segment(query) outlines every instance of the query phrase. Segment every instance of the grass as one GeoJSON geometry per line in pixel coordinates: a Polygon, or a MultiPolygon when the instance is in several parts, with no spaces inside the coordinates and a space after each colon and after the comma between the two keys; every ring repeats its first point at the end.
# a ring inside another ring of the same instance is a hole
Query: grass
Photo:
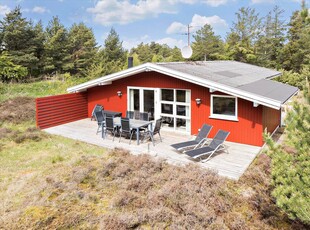
{"type": "Polygon", "coordinates": [[[55,80],[43,81],[31,83],[1,83],[0,81],[0,102],[6,100],[10,98],[21,97],[30,97],[34,98],[37,97],[41,97],[51,95],[62,94],[66,93],[66,89],[72,86],[83,82],[87,80],[80,78],[70,78],[70,79],[63,81],[59,80],[55,80]]]}
{"type": "Polygon", "coordinates": [[[193,164],[186,167],[174,166],[146,155],[133,156],[121,148],[111,151],[81,142],[54,135],[50,135],[35,128],[33,99],[20,97],[0,102],[0,190],[0,229],[140,229],[267,229],[308,229],[299,222],[292,222],[277,208],[271,196],[270,160],[267,155],[261,154],[242,177],[239,181],[232,181],[218,176],[214,172],[202,169],[193,164]],[[17,111],[24,111],[21,116],[17,111]]]}

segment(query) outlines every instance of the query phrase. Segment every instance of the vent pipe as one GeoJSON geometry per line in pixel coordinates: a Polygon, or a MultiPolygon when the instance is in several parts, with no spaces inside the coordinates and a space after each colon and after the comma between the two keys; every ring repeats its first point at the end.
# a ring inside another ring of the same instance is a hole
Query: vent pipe
{"type": "Polygon", "coordinates": [[[134,67],[133,66],[133,57],[128,57],[128,68],[134,67]]]}

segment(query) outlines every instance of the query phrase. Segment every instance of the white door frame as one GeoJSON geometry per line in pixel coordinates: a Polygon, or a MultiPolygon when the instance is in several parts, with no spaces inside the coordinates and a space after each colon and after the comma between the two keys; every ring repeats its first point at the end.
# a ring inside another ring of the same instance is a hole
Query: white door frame
{"type": "Polygon", "coordinates": [[[138,89],[139,91],[139,98],[140,108],[140,112],[143,112],[144,110],[144,90],[153,90],[154,92],[154,118],[155,120],[160,118],[160,102],[159,104],[160,97],[159,88],[145,87],[127,86],[127,110],[129,110],[130,100],[131,100],[130,95],[130,89],[138,89]]]}

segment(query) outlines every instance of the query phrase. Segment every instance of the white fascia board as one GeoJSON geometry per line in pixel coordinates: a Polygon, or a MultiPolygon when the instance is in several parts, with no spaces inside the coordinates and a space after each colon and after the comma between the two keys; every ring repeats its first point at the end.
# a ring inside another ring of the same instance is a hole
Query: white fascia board
{"type": "Polygon", "coordinates": [[[220,91],[246,100],[261,104],[274,109],[280,109],[281,105],[281,102],[246,92],[239,89],[234,88],[217,83],[188,74],[184,73],[174,70],[158,65],[151,63],[146,63],[141,65],[134,67],[112,74],[93,80],[87,82],[67,89],[68,92],[78,92],[82,90],[93,87],[106,82],[112,82],[119,79],[139,73],[147,71],[154,71],[182,80],[209,88],[216,91],[220,91]]]}
{"type": "Polygon", "coordinates": [[[146,68],[146,64],[144,64],[134,67],[115,73],[101,77],[97,79],[91,80],[81,84],[71,87],[67,89],[67,92],[72,93],[70,92],[75,92],[88,89],[89,88],[94,87],[98,85],[102,85],[111,84],[112,80],[109,79],[113,79],[114,80],[125,77],[139,73],[144,72],[146,68]]]}

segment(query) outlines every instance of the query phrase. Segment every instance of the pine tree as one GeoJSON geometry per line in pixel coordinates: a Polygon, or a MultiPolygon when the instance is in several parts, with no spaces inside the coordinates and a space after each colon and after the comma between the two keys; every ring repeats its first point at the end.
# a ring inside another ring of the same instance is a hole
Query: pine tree
{"type": "Polygon", "coordinates": [[[294,12],[289,24],[289,33],[288,38],[289,42],[287,43],[282,51],[280,58],[283,64],[282,67],[287,70],[292,70],[296,72],[300,72],[303,66],[310,64],[310,16],[307,8],[304,1],[303,1],[301,10],[294,12]]]}
{"type": "Polygon", "coordinates": [[[33,70],[38,68],[37,65],[39,60],[36,54],[36,41],[35,43],[36,36],[35,31],[33,28],[32,21],[27,21],[25,17],[23,19],[21,9],[19,6],[7,14],[1,22],[0,31],[1,36],[0,37],[1,41],[0,42],[5,48],[12,60],[14,64],[23,66],[28,68],[29,73],[32,74],[33,70]]]}
{"type": "Polygon", "coordinates": [[[124,63],[126,59],[126,52],[123,47],[122,45],[122,41],[120,41],[119,36],[113,27],[112,27],[108,36],[105,40],[104,45],[104,49],[102,50],[107,62],[117,62],[124,63]]]}
{"type": "MultiPolygon", "coordinates": [[[[152,62],[153,54],[152,50],[149,45],[150,44],[144,44],[142,41],[137,47],[137,48],[131,50],[132,53],[136,53],[138,55],[140,63],[152,62]]],[[[155,52],[159,52],[160,49],[158,45],[157,47],[157,51],[155,48],[154,45],[153,48],[155,52]]]]}
{"type": "Polygon", "coordinates": [[[73,68],[73,64],[70,61],[70,55],[68,47],[68,34],[66,29],[60,22],[59,17],[53,17],[53,19],[49,22],[45,32],[46,36],[46,41],[44,45],[45,52],[44,55],[44,68],[45,72],[50,74],[57,72],[61,73],[69,70],[73,68]]]}
{"type": "Polygon", "coordinates": [[[7,82],[18,81],[24,78],[28,73],[27,68],[19,65],[17,65],[12,62],[12,58],[10,57],[6,51],[0,53],[0,82],[7,82]]]}
{"type": "Polygon", "coordinates": [[[70,61],[72,66],[71,73],[76,74],[81,74],[83,69],[90,67],[95,60],[95,56],[98,50],[95,38],[93,31],[89,28],[83,23],[73,24],[69,31],[68,37],[69,41],[69,50],[71,57],[70,61]]]}
{"type": "Polygon", "coordinates": [[[234,22],[230,35],[229,33],[226,40],[228,45],[226,48],[228,56],[235,60],[245,62],[256,63],[257,59],[255,47],[254,47],[261,33],[261,23],[262,19],[260,18],[258,13],[256,13],[255,9],[247,8],[242,7],[236,14],[237,18],[237,22],[234,22]]]}
{"type": "Polygon", "coordinates": [[[44,65],[43,61],[44,55],[44,49],[45,35],[42,23],[40,20],[34,27],[35,37],[34,37],[35,55],[38,59],[38,62],[36,68],[33,70],[36,76],[42,74],[43,72],[44,65]]]}
{"type": "Polygon", "coordinates": [[[266,139],[270,149],[269,154],[272,159],[272,176],[274,189],[272,194],[276,199],[276,204],[287,213],[291,219],[299,219],[306,224],[310,224],[310,207],[309,203],[310,197],[310,140],[309,136],[310,130],[310,97],[309,84],[308,81],[304,91],[305,96],[303,100],[294,103],[293,108],[289,113],[286,120],[287,127],[285,132],[287,136],[285,141],[285,145],[294,147],[293,148],[287,147],[281,148],[273,143],[270,138],[266,139]]]}
{"type": "Polygon", "coordinates": [[[281,18],[284,11],[277,6],[275,6],[273,11],[269,12],[265,20],[264,25],[264,31],[262,35],[259,39],[256,45],[257,47],[258,64],[266,67],[273,68],[277,68],[277,69],[281,67],[279,59],[279,55],[284,45],[286,39],[284,34],[286,29],[284,22],[281,18]]]}
{"type": "Polygon", "coordinates": [[[191,59],[194,60],[201,60],[199,61],[206,60],[213,60],[220,59],[220,56],[224,49],[223,43],[221,40],[220,36],[216,36],[213,31],[212,27],[208,24],[205,25],[205,26],[196,32],[193,36],[194,40],[195,40],[192,45],[193,47],[193,55],[191,59]]]}

